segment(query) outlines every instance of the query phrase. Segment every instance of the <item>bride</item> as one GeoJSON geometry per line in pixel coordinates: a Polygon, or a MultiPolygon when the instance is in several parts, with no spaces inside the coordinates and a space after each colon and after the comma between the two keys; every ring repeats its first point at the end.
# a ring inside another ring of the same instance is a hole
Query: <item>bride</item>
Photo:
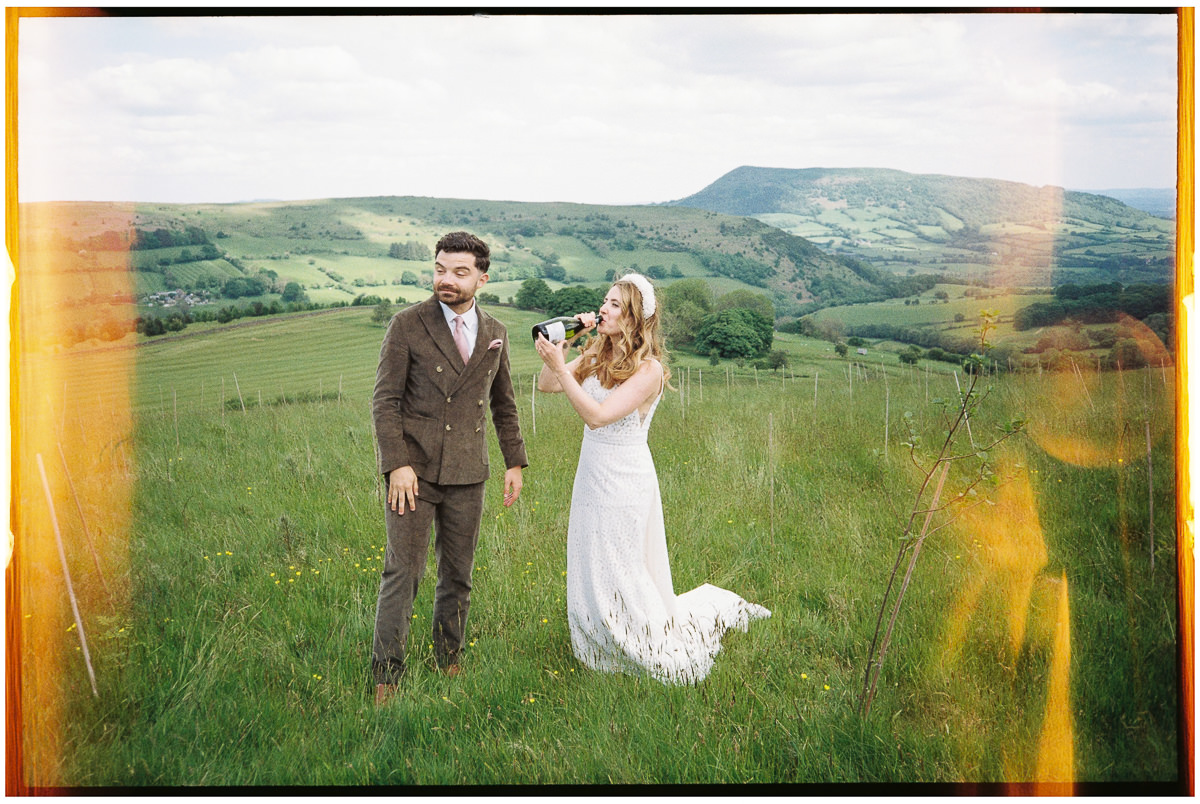
{"type": "Polygon", "coordinates": [[[570,342],[555,345],[539,334],[536,346],[544,364],[538,379],[538,390],[564,393],[586,425],[572,495],[567,542],[567,607],[573,651],[583,664],[597,671],[647,673],[665,683],[696,683],[708,675],[726,629],[746,630],[751,620],[770,617],[770,611],[709,583],[677,596],[673,592],[657,476],[647,441],[648,429],[671,373],[665,364],[653,285],[638,273],[619,278],[606,295],[599,314],[580,314],[586,330],[597,332],[581,355],[567,364],[565,354],[570,342]]]}

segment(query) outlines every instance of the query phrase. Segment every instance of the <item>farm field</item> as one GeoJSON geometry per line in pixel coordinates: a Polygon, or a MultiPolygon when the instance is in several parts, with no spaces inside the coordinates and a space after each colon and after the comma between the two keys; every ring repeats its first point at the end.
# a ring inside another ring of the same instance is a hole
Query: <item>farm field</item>
{"type": "MultiPolygon", "coordinates": [[[[985,297],[963,295],[964,286],[937,285],[930,290],[918,296],[922,304],[906,305],[904,299],[894,299],[878,302],[825,308],[813,314],[817,319],[837,319],[848,325],[865,324],[883,321],[905,325],[935,325],[942,326],[954,323],[956,314],[962,314],[968,327],[976,324],[981,309],[994,310],[1002,320],[1010,321],[1014,312],[1021,307],[1054,298],[1047,294],[1008,294],[997,292],[985,297]],[[934,297],[940,291],[949,294],[949,299],[944,303],[934,297]]],[[[1011,329],[997,333],[997,337],[1011,333],[1011,329]]]]}
{"type": "Polygon", "coordinates": [[[905,447],[905,413],[927,445],[945,428],[938,400],[953,397],[969,378],[944,362],[902,366],[891,353],[842,360],[827,342],[781,333],[775,343],[792,357],[789,368],[774,374],[680,355],[650,438],[660,476],[676,591],[711,581],[770,608],[773,618],[727,637],[712,677],[696,687],[665,687],[648,679],[590,672],[572,657],[565,613],[565,531],[581,425],[562,398],[531,393],[539,362],[527,335],[539,314],[493,308],[507,325],[530,464],[519,504],[503,510],[498,471],[489,483],[462,676],[450,680],[434,672],[427,638],[433,566],[420,590],[411,640],[412,664],[395,705],[374,709],[367,672],[383,533],[369,406],[382,329],[363,307],[264,319],[125,348],[32,355],[22,365],[18,499],[22,531],[46,536],[19,546],[20,620],[28,646],[20,677],[28,723],[22,742],[32,785],[81,787],[709,783],[1076,783],[1078,792],[1138,781],[1142,792],[1177,790],[1173,372],[1167,370],[982,377],[990,392],[970,426],[981,445],[1008,419],[1025,417],[1027,428],[991,453],[995,475],[924,545],[869,716],[857,713],[865,661],[880,601],[920,479],[905,447]],[[94,671],[93,691],[57,554],[37,457],[48,478],[94,671]]]}

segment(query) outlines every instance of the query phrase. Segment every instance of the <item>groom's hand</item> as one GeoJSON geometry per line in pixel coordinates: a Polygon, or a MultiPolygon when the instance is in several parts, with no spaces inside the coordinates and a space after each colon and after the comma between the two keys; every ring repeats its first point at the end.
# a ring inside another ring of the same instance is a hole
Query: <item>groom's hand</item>
{"type": "Polygon", "coordinates": [[[522,488],[523,478],[521,467],[512,467],[507,469],[504,478],[504,487],[505,491],[504,502],[504,507],[509,507],[516,502],[519,497],[522,488]]]}
{"type": "Polygon", "coordinates": [[[418,481],[415,472],[411,466],[401,466],[389,472],[388,493],[388,506],[403,517],[406,502],[410,510],[415,510],[415,505],[418,494],[418,481]]]}

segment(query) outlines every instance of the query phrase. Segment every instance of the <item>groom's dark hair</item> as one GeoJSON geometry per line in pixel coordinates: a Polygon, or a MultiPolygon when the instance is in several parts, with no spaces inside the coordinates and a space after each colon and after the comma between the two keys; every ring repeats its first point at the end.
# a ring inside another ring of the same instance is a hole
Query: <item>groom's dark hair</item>
{"type": "Polygon", "coordinates": [[[437,243],[435,249],[435,255],[442,252],[451,253],[470,253],[474,255],[476,268],[485,273],[489,270],[490,262],[490,247],[483,241],[474,235],[464,231],[458,231],[444,235],[437,243]]]}

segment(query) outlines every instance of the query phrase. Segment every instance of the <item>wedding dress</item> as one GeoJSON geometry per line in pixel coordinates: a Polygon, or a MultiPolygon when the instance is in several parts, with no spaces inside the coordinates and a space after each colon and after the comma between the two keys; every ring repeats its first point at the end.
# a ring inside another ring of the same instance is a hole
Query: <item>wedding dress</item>
{"type": "MultiPolygon", "coordinates": [[[[646,673],[665,683],[697,683],[708,675],[726,629],[746,631],[751,620],[770,617],[768,609],[748,602],[732,592],[706,583],[677,597],[673,592],[658,479],[647,441],[649,426],[662,395],[661,391],[643,420],[638,409],[613,424],[594,429],[585,427],[572,498],[567,542],[567,606],[573,652],[590,669],[611,672],[646,673]]],[[[613,389],[605,389],[593,374],[581,386],[594,399],[601,403],[613,389]]]]}

